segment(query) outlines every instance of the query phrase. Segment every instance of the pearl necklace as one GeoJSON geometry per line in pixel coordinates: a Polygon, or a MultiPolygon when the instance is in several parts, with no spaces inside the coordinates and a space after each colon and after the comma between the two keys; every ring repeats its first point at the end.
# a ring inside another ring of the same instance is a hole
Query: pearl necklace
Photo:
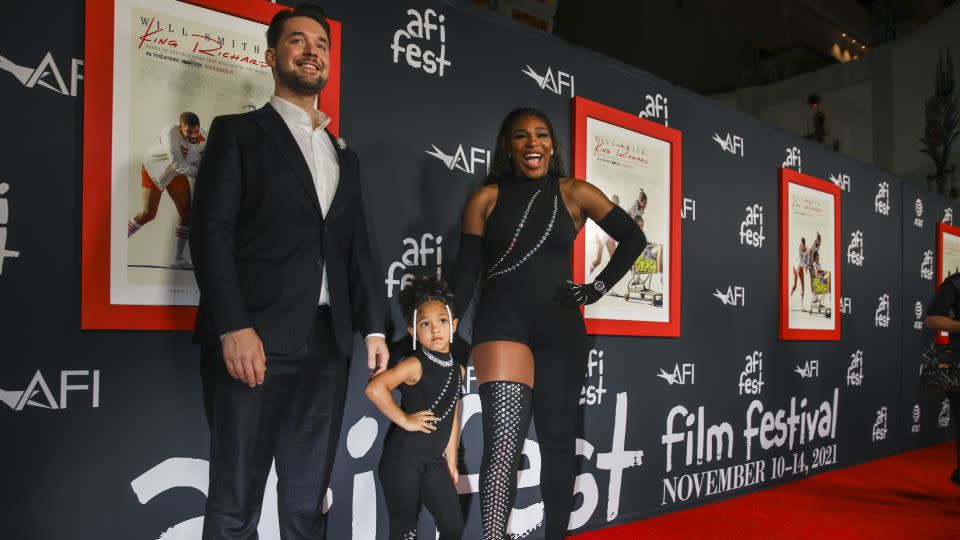
{"type": "Polygon", "coordinates": [[[447,368],[453,365],[453,360],[452,355],[446,360],[442,360],[432,355],[424,346],[423,351],[424,355],[430,360],[440,366],[447,368]]]}

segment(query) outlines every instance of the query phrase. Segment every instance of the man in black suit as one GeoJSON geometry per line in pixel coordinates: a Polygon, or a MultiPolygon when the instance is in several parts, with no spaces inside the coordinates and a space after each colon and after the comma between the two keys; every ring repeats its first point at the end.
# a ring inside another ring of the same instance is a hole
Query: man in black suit
{"type": "Polygon", "coordinates": [[[275,94],[267,105],[251,113],[216,117],[211,125],[206,152],[196,179],[191,247],[201,296],[195,335],[202,346],[202,372],[205,406],[211,433],[210,479],[203,538],[255,538],[266,480],[272,461],[276,461],[281,538],[324,538],[326,525],[321,503],[327,489],[340,431],[348,362],[355,328],[365,334],[368,365],[374,374],[385,367],[388,355],[384,337],[385,308],[374,287],[374,266],[368,245],[357,156],[324,130],[330,119],[315,107],[316,97],[328,79],[330,66],[329,24],[317,6],[304,6],[279,12],[269,25],[265,57],[275,79],[275,94]]]}

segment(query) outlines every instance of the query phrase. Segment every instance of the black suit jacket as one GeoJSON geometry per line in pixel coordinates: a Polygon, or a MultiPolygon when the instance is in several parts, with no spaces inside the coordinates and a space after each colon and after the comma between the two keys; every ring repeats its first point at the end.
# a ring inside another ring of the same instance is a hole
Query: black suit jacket
{"type": "Polygon", "coordinates": [[[385,310],[381,298],[375,294],[374,263],[370,252],[360,186],[359,162],[355,152],[336,146],[340,170],[339,183],[327,215],[321,211],[314,182],[302,153],[279,113],[268,104],[255,112],[215,117],[210,127],[205,154],[197,174],[192,213],[191,252],[201,296],[194,337],[200,343],[215,346],[223,334],[247,327],[256,328],[267,353],[296,353],[306,343],[318,303],[324,265],[327,271],[328,287],[336,344],[343,355],[352,354],[352,335],[356,328],[365,334],[384,331],[385,310]]]}

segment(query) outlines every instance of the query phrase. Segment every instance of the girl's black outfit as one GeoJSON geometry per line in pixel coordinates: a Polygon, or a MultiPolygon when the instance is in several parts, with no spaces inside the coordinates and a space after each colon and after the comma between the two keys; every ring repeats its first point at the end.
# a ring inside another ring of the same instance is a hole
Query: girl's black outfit
{"type": "Polygon", "coordinates": [[[414,354],[422,366],[422,375],[416,385],[400,385],[402,399],[400,407],[408,414],[430,409],[437,417],[437,429],[429,433],[406,431],[392,423],[389,429],[378,469],[389,515],[389,538],[393,540],[414,540],[417,536],[417,519],[421,501],[435,519],[441,540],[460,540],[464,526],[463,512],[443,454],[449,440],[462,385],[459,363],[453,361],[450,354],[419,349],[414,354]]]}

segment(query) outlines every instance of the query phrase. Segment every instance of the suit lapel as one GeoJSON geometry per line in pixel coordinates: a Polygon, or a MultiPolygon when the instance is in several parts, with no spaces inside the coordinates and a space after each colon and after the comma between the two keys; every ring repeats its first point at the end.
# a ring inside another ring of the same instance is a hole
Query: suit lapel
{"type": "Polygon", "coordinates": [[[267,132],[268,138],[280,151],[295,172],[301,186],[321,219],[323,219],[323,213],[319,204],[316,187],[304,156],[289,129],[277,111],[268,103],[256,112],[256,116],[262,127],[267,132]]]}
{"type": "Polygon", "coordinates": [[[347,159],[347,152],[340,148],[336,138],[328,131],[326,131],[337,154],[340,172],[336,190],[334,196],[328,209],[328,215],[332,215],[339,208],[338,204],[343,198],[345,190],[343,184],[352,180],[354,176],[352,160],[347,159]]]}

